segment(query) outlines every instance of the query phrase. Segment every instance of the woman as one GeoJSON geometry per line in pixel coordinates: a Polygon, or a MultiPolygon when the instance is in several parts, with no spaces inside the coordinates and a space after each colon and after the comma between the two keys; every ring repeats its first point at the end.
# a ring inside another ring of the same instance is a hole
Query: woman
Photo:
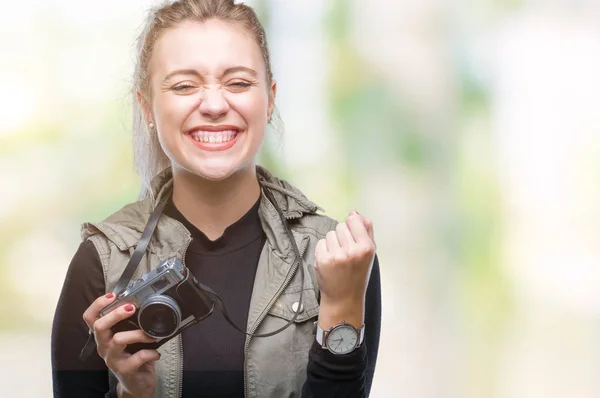
{"type": "Polygon", "coordinates": [[[368,396],[378,350],[380,319],[380,282],[371,222],[354,211],[341,224],[317,213],[318,207],[295,188],[254,163],[274,110],[275,88],[264,31],[252,8],[226,0],[180,0],[153,10],[139,39],[137,63],[134,78],[134,146],[137,166],[144,185],[140,201],[128,205],[100,223],[83,224],[83,241],[70,265],[56,311],[52,339],[54,397],[211,397],[368,396]],[[233,323],[247,330],[249,337],[233,329],[219,312],[183,331],[156,350],[147,348],[131,354],[126,351],[127,345],[156,341],[139,329],[112,333],[112,327],[140,310],[128,303],[101,317],[100,310],[117,300],[113,291],[151,215],[161,202],[166,204],[146,252],[133,278],[148,272],[168,257],[176,257],[203,283],[219,294],[233,323]],[[94,335],[97,351],[83,361],[77,358],[90,330],[94,335]],[[290,326],[268,338],[252,336],[278,330],[290,322],[290,326]]]}

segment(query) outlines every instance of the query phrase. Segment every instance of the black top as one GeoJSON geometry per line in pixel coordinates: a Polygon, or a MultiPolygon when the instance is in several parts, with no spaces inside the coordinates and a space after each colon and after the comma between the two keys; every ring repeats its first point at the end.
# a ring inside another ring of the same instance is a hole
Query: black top
{"type": "MultiPolygon", "coordinates": [[[[108,368],[96,352],[85,361],[80,361],[78,356],[87,339],[88,331],[81,315],[95,299],[105,293],[105,284],[101,262],[93,243],[85,241],[80,246],[70,264],[54,318],[51,341],[54,397],[104,397],[108,390],[108,368]]],[[[185,255],[185,264],[192,274],[219,294],[225,305],[233,322],[240,327],[245,328],[255,274],[261,251],[266,239],[258,214],[259,200],[255,205],[240,219],[226,229],[221,237],[213,242],[186,219],[171,202],[165,208],[164,213],[180,222],[191,232],[192,241],[185,255]]],[[[183,397],[244,397],[243,365],[245,336],[227,323],[220,312],[216,311],[209,318],[185,330],[182,334],[184,349],[183,397]]],[[[342,397],[367,396],[371,385],[378,349],[381,311],[379,266],[376,258],[366,296],[365,343],[351,354],[337,357],[315,343],[308,354],[307,380],[303,389],[303,397],[342,397]]]]}

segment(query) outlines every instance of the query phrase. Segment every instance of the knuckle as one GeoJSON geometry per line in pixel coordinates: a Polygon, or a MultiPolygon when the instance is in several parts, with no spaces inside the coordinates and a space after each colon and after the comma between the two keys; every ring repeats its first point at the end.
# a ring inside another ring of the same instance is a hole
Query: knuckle
{"type": "Polygon", "coordinates": [[[350,247],[348,250],[348,256],[350,259],[354,259],[358,257],[359,256],[358,251],[356,247],[350,247]]]}
{"type": "Polygon", "coordinates": [[[360,247],[359,255],[363,258],[369,257],[373,255],[374,253],[374,247],[372,244],[368,244],[360,247]]]}
{"type": "Polygon", "coordinates": [[[102,325],[101,321],[100,323],[100,318],[93,323],[92,328],[93,332],[96,333],[103,330],[102,325]]]}
{"type": "Polygon", "coordinates": [[[336,261],[336,256],[335,254],[331,252],[327,252],[325,256],[326,262],[329,263],[335,263],[336,261]]]}
{"type": "Polygon", "coordinates": [[[339,265],[342,264],[343,264],[347,261],[348,257],[348,256],[347,252],[343,251],[340,251],[336,252],[333,259],[335,263],[339,265]]]}
{"type": "Polygon", "coordinates": [[[138,359],[139,363],[144,363],[154,359],[155,355],[153,350],[143,349],[145,350],[140,350],[138,353],[138,359]]]}
{"type": "Polygon", "coordinates": [[[328,253],[322,253],[319,259],[318,260],[319,266],[328,265],[332,263],[332,256],[331,254],[327,252],[328,253]]]}
{"type": "Polygon", "coordinates": [[[356,245],[358,246],[354,246],[351,250],[350,256],[351,258],[360,260],[364,259],[369,256],[369,247],[366,245],[356,245]]]}
{"type": "Polygon", "coordinates": [[[123,337],[123,333],[116,333],[112,338],[113,343],[116,345],[122,345],[126,344],[125,337],[124,335],[123,337]]]}

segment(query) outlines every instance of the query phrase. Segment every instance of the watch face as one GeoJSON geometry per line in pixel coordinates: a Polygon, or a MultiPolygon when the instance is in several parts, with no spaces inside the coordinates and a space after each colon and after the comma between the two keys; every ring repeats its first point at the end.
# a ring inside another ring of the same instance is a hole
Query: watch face
{"type": "Polygon", "coordinates": [[[349,325],[342,324],[334,328],[327,336],[327,346],[330,351],[335,354],[344,354],[352,352],[358,343],[358,335],[355,329],[349,325]]]}

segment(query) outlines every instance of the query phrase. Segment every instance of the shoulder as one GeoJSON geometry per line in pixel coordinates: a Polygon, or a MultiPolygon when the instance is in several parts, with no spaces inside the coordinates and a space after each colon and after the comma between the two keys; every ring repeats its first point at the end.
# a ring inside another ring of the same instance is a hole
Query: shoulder
{"type": "Polygon", "coordinates": [[[313,214],[304,214],[299,218],[293,222],[293,228],[296,230],[313,235],[319,239],[324,238],[329,231],[335,230],[338,223],[338,221],[324,214],[315,213],[313,214]]]}
{"type": "MultiPolygon", "coordinates": [[[[130,235],[135,236],[135,243],[141,234],[145,226],[156,203],[158,203],[171,192],[173,182],[171,169],[167,168],[154,177],[151,183],[150,193],[147,198],[128,203],[121,208],[110,215],[102,221],[98,222],[87,222],[82,225],[81,234],[84,241],[90,236],[100,233],[104,233],[110,240],[111,235],[122,235],[126,238],[130,235]]],[[[116,242],[121,249],[124,242],[116,242]]]]}
{"type": "Polygon", "coordinates": [[[96,222],[92,221],[84,222],[81,227],[81,236],[82,240],[93,240],[97,248],[101,242],[107,239],[113,242],[122,250],[130,247],[136,243],[150,215],[152,207],[149,199],[133,202],[130,202],[101,221],[96,222]]]}
{"type": "Polygon", "coordinates": [[[263,187],[270,190],[274,198],[288,220],[293,229],[314,235],[319,238],[325,237],[326,233],[334,229],[339,222],[322,213],[323,209],[307,197],[300,189],[284,179],[275,176],[262,167],[258,166],[257,171],[258,177],[263,187]]]}

